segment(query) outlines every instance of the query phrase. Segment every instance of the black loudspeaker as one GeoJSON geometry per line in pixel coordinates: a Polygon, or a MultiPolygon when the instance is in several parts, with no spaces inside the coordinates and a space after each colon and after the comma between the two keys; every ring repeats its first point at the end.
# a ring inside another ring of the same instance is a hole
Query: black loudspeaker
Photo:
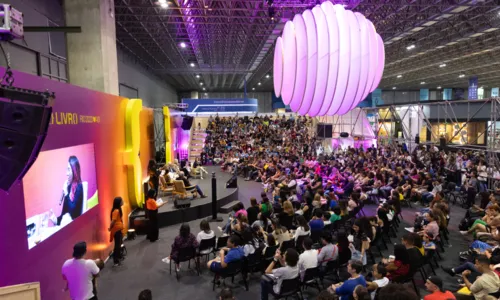
{"type": "Polygon", "coordinates": [[[190,130],[192,126],[194,117],[188,116],[187,115],[183,117],[183,119],[182,126],[181,126],[183,130],[190,130]]]}
{"type": "Polygon", "coordinates": [[[332,134],[333,126],[332,124],[318,124],[317,127],[317,137],[320,138],[332,138],[332,134]]]}
{"type": "Polygon", "coordinates": [[[52,108],[8,102],[0,102],[0,189],[7,191],[16,181],[21,179],[25,175],[36,159],[39,153],[46,136],[51,116],[52,108]]]}
{"type": "Polygon", "coordinates": [[[446,143],[447,145],[446,138],[442,137],[441,137],[440,138],[440,146],[442,149],[446,148],[446,143]]]}
{"type": "Polygon", "coordinates": [[[237,176],[233,176],[232,178],[228,180],[226,184],[226,188],[237,188],[237,176]]]}
{"type": "Polygon", "coordinates": [[[345,138],[349,137],[349,133],[345,132],[341,132],[340,135],[340,137],[345,138]]]}
{"type": "Polygon", "coordinates": [[[420,143],[420,138],[418,134],[415,136],[415,143],[418,144],[420,143]]]}

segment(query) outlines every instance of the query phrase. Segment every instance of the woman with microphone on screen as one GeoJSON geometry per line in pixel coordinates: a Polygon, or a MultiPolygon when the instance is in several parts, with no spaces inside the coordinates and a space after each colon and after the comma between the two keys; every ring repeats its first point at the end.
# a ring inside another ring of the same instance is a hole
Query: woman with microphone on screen
{"type": "Polygon", "coordinates": [[[83,204],[83,197],[84,195],[82,182],[81,177],[81,173],[80,164],[76,156],[70,156],[69,158],[66,172],[67,178],[63,186],[63,191],[61,199],[58,205],[62,205],[62,209],[61,213],[57,219],[57,226],[60,226],[63,217],[67,212],[73,221],[82,214],[83,204]]]}

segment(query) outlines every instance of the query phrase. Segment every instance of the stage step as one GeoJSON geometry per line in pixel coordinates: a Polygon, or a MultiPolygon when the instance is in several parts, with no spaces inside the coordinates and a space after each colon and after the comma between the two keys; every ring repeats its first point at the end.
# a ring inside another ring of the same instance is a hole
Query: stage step
{"type": "Polygon", "coordinates": [[[228,212],[232,211],[233,207],[240,203],[240,201],[236,200],[237,201],[233,201],[219,208],[219,212],[222,213],[230,213],[228,212]]]}

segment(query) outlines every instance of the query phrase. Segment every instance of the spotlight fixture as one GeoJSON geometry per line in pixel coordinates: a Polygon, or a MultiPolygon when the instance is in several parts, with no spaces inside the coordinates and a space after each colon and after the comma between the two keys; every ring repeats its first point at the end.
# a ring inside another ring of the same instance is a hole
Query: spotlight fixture
{"type": "Polygon", "coordinates": [[[465,74],[461,74],[460,73],[459,78],[461,78],[465,77],[465,74]]]}
{"type": "Polygon", "coordinates": [[[195,63],[193,62],[191,62],[190,65],[191,67],[195,67],[195,63]]]}
{"type": "Polygon", "coordinates": [[[391,88],[394,90],[396,90],[396,87],[391,88]]]}
{"type": "Polygon", "coordinates": [[[275,13],[275,8],[271,6],[269,7],[268,8],[268,14],[272,21],[273,19],[274,21],[275,13]]]}
{"type": "Polygon", "coordinates": [[[426,83],[424,82],[423,80],[420,84],[422,85],[426,83]]]}
{"type": "Polygon", "coordinates": [[[261,84],[261,82],[258,82],[259,87],[261,84]]]}
{"type": "Polygon", "coordinates": [[[270,75],[268,74],[264,77],[269,78],[270,78],[270,75]]]}
{"type": "Polygon", "coordinates": [[[397,78],[401,78],[402,77],[401,73],[400,75],[397,75],[397,78]]]}
{"type": "Polygon", "coordinates": [[[199,83],[202,87],[204,83],[202,82],[199,83]]]}
{"type": "Polygon", "coordinates": [[[178,45],[182,48],[186,48],[187,46],[185,42],[182,42],[178,45]]]}
{"type": "Polygon", "coordinates": [[[167,0],[158,0],[158,1],[160,4],[167,3],[167,0]]]}
{"type": "Polygon", "coordinates": [[[446,67],[446,64],[440,64],[439,67],[441,68],[446,67]]]}
{"type": "Polygon", "coordinates": [[[255,90],[255,88],[252,88],[252,90],[255,90]]]}
{"type": "Polygon", "coordinates": [[[201,89],[204,91],[207,89],[205,88],[201,89]]]}
{"type": "Polygon", "coordinates": [[[208,93],[204,93],[205,96],[208,96],[208,93]]]}
{"type": "Polygon", "coordinates": [[[441,89],[443,87],[439,86],[438,85],[437,89],[441,89]]]}
{"type": "Polygon", "coordinates": [[[166,9],[164,8],[168,8],[169,4],[166,2],[161,2],[160,0],[160,7],[166,9]]]}
{"type": "Polygon", "coordinates": [[[198,74],[197,73],[196,78],[200,78],[200,75],[198,74]]]}
{"type": "Polygon", "coordinates": [[[406,47],[406,48],[408,51],[414,49],[415,47],[415,45],[413,44],[406,47]]]}

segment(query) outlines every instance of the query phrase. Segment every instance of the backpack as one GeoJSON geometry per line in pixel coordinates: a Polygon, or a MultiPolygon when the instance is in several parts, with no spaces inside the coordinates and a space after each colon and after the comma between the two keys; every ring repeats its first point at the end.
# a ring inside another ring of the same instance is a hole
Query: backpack
{"type": "Polygon", "coordinates": [[[459,230],[462,231],[467,231],[469,228],[469,222],[470,222],[468,218],[463,218],[460,222],[458,226],[459,230]]]}

